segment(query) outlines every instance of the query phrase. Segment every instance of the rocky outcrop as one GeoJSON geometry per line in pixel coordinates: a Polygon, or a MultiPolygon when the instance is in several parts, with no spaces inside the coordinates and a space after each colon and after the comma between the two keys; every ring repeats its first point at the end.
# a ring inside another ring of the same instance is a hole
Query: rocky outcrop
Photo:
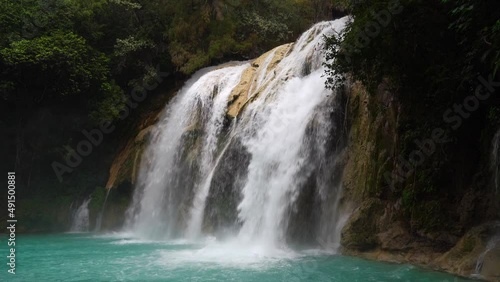
{"type": "Polygon", "coordinates": [[[268,83],[261,81],[268,73],[272,71],[276,72],[275,67],[289,52],[293,46],[293,44],[285,44],[274,49],[268,52],[251,62],[250,66],[245,70],[238,85],[234,89],[229,97],[227,114],[229,118],[233,118],[237,117],[247,104],[256,99],[264,88],[266,87],[268,83]]]}
{"type": "MultiPolygon", "coordinates": [[[[473,228],[462,237],[455,246],[448,251],[444,252],[432,241],[417,239],[406,231],[407,230],[399,222],[388,230],[378,232],[375,247],[369,250],[355,249],[348,245],[343,253],[362,257],[369,259],[397,263],[408,263],[440,271],[444,271],[467,277],[481,278],[490,281],[500,281],[500,242],[491,240],[497,238],[500,233],[500,229],[493,223],[487,223],[473,228]]],[[[348,229],[344,229],[348,238],[342,240],[350,239],[350,232],[348,229]]]]}
{"type": "Polygon", "coordinates": [[[155,95],[149,99],[142,102],[141,107],[137,109],[136,115],[133,123],[129,125],[129,131],[127,132],[121,147],[119,147],[111,165],[109,169],[109,176],[104,188],[97,187],[92,194],[92,200],[90,204],[91,222],[91,226],[96,226],[96,217],[102,217],[101,230],[113,230],[122,227],[125,219],[126,211],[132,197],[133,187],[139,175],[139,170],[142,156],[152,132],[154,125],[159,119],[163,110],[165,105],[175,92],[174,90],[166,90],[165,92],[155,95]],[[106,201],[104,212],[103,207],[106,201]]]}
{"type": "MultiPolygon", "coordinates": [[[[466,276],[478,275],[492,281],[499,281],[500,257],[499,243],[492,247],[490,241],[496,232],[489,221],[495,219],[496,196],[479,184],[463,181],[454,195],[437,194],[432,198],[433,187],[424,187],[421,195],[416,188],[427,177],[417,171],[406,178],[396,188],[387,183],[387,172],[393,172],[398,169],[398,161],[410,148],[407,140],[413,138],[407,128],[409,116],[415,114],[408,103],[399,101],[387,84],[381,84],[376,94],[369,94],[360,83],[354,83],[349,88],[347,108],[349,135],[342,180],[346,202],[356,203],[357,207],[343,228],[341,241],[344,253],[384,261],[409,263],[466,276]],[[445,212],[447,217],[441,217],[445,212]]],[[[249,103],[255,100],[269,84],[264,78],[277,71],[276,67],[294,47],[291,43],[276,48],[251,62],[242,75],[239,83],[233,90],[228,98],[227,119],[237,118],[249,103]]],[[[133,184],[137,176],[142,152],[153,125],[157,121],[159,111],[151,111],[136,128],[136,133],[118,153],[112,166],[106,188],[111,189],[133,184]]],[[[234,225],[236,207],[233,203],[237,202],[238,193],[230,193],[232,186],[244,175],[244,171],[221,171],[213,179],[212,190],[209,194],[204,222],[210,222],[219,229],[234,225]]],[[[191,167],[199,152],[201,131],[199,124],[195,122],[184,129],[186,146],[185,158],[191,167]]],[[[248,156],[239,157],[230,150],[239,151],[239,145],[235,143],[229,147],[226,162],[233,164],[231,168],[236,167],[248,161],[248,156]]],[[[203,228],[210,233],[210,225],[203,228]]],[[[442,176],[449,179],[453,174],[442,176]]],[[[484,178],[487,174],[477,175],[484,178]]]]}
{"type": "Polygon", "coordinates": [[[487,223],[471,229],[470,231],[466,233],[452,249],[436,260],[436,265],[444,270],[460,274],[466,276],[473,274],[495,281],[500,281],[500,226],[496,223],[487,223]]]}
{"type": "Polygon", "coordinates": [[[144,108],[137,119],[137,122],[132,126],[131,131],[132,132],[122,147],[118,150],[116,155],[110,168],[108,181],[105,186],[106,189],[116,188],[124,183],[134,184],[139,173],[141,157],[154,126],[161,116],[164,106],[173,95],[173,92],[169,93],[165,93],[154,97],[150,100],[144,102],[143,106],[144,108]]]}
{"type": "MultiPolygon", "coordinates": [[[[494,200],[500,198],[490,189],[471,184],[464,189],[455,191],[455,198],[448,199],[438,194],[439,201],[432,199],[414,199],[416,179],[424,177],[416,172],[395,187],[388,185],[386,174],[396,169],[397,158],[404,156],[406,132],[401,130],[407,124],[409,106],[397,100],[386,85],[381,85],[375,94],[370,94],[357,82],[349,87],[348,115],[350,119],[350,133],[343,177],[343,185],[346,198],[358,206],[343,228],[341,241],[344,254],[359,256],[370,259],[400,263],[408,263],[463,276],[477,276],[490,281],[500,281],[500,259],[500,241],[493,246],[491,240],[500,234],[500,229],[490,220],[500,216],[494,200]],[[456,221],[439,221],[443,212],[456,221]],[[444,206],[451,206],[451,211],[442,211],[444,206]],[[433,223],[424,226],[421,222],[433,223]]],[[[477,177],[487,177],[486,173],[477,177]]]]}
{"type": "Polygon", "coordinates": [[[376,235],[377,227],[377,220],[378,214],[383,208],[382,202],[378,199],[372,198],[362,203],[362,205],[354,211],[348,223],[344,227],[342,231],[342,244],[347,248],[362,251],[370,250],[377,245],[377,239],[376,235]]]}
{"type": "Polygon", "coordinates": [[[133,139],[129,140],[127,144],[117,155],[110,169],[110,173],[109,178],[106,185],[106,189],[110,189],[120,184],[124,181],[130,181],[131,184],[134,184],[138,174],[138,170],[140,162],[140,157],[144,149],[144,144],[152,129],[152,126],[148,126],[140,131],[138,135],[133,139]]]}
{"type": "Polygon", "coordinates": [[[386,184],[384,183],[383,172],[389,168],[390,164],[390,158],[394,153],[398,138],[396,130],[398,122],[400,106],[398,102],[393,99],[387,89],[383,87],[379,90],[380,94],[377,96],[370,96],[360,83],[355,83],[349,87],[349,99],[347,111],[350,118],[350,131],[348,145],[346,165],[344,171],[343,180],[347,195],[352,200],[359,202],[363,199],[370,197],[379,197],[385,192],[386,184]],[[378,112],[374,105],[385,108],[383,112],[378,112]]]}

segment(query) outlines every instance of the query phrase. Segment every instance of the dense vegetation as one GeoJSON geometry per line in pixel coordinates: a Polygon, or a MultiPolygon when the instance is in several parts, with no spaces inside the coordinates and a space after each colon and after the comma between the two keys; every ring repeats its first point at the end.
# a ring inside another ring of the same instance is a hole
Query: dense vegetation
{"type": "MultiPolygon", "coordinates": [[[[18,191],[24,202],[25,224],[37,228],[51,228],[50,221],[64,213],[74,199],[96,193],[102,196],[104,187],[111,161],[120,145],[137,132],[128,132],[139,119],[137,115],[122,122],[120,116],[137,86],[150,85],[148,97],[165,95],[198,69],[234,59],[249,59],[281,43],[292,41],[314,22],[331,17],[332,7],[346,7],[355,19],[342,34],[328,38],[329,57],[335,59],[335,64],[329,65],[329,77],[339,74],[351,81],[359,81],[374,95],[384,86],[401,106],[396,149],[393,153],[392,171],[399,170],[398,156],[407,159],[419,146],[414,142],[432,135],[433,128],[444,128],[448,142],[442,144],[409,176],[395,183],[379,182],[370,195],[386,199],[403,199],[407,220],[414,230],[433,230],[450,228],[458,219],[453,207],[472,186],[479,192],[490,188],[491,184],[476,179],[488,179],[491,140],[500,123],[500,99],[493,94],[473,111],[458,115],[454,105],[463,103],[481,83],[480,76],[487,81],[498,81],[500,58],[500,3],[494,0],[374,0],[370,1],[346,0],[192,0],[188,1],[168,0],[30,0],[18,1],[0,0],[0,129],[3,143],[0,152],[4,158],[2,171],[15,170],[19,178],[18,191]],[[66,174],[62,182],[55,176],[51,162],[68,159],[79,141],[86,138],[81,132],[95,127],[102,121],[113,122],[117,127],[74,173],[66,174]],[[169,76],[160,84],[150,83],[158,78],[158,71],[169,76]]],[[[144,102],[132,115],[150,111],[154,102],[144,102]]],[[[473,225],[476,215],[471,215],[461,226],[473,225]]],[[[330,87],[342,86],[330,80],[330,87]]]]}
{"type": "MultiPolygon", "coordinates": [[[[354,18],[344,33],[328,38],[329,57],[336,59],[335,63],[328,65],[330,77],[337,74],[344,75],[340,83],[330,79],[330,87],[340,87],[345,81],[361,81],[372,96],[388,88],[392,100],[400,106],[397,127],[397,136],[384,142],[395,142],[396,149],[391,153],[391,160],[385,170],[393,172],[373,188],[372,195],[388,200],[402,198],[406,220],[414,232],[425,231],[447,230],[458,235],[466,228],[486,219],[487,212],[484,207],[491,197],[484,196],[494,187],[490,180],[491,139],[500,124],[498,90],[500,58],[500,2],[493,0],[461,0],[457,1],[441,0],[376,0],[372,1],[350,1],[349,8],[354,18]],[[402,160],[411,160],[419,150],[425,152],[418,143],[431,136],[434,129],[444,130],[447,141],[436,144],[435,149],[416,165],[402,160]],[[475,207],[467,210],[462,205],[478,196],[482,203],[477,200],[467,205],[475,207]],[[412,170],[406,174],[404,166],[411,166],[412,170]]],[[[376,110],[383,110],[386,105],[380,104],[376,110]]]]}
{"type": "Polygon", "coordinates": [[[278,44],[292,40],[312,22],[324,16],[328,9],[323,9],[329,1],[243,1],[239,0],[185,1],[154,0],[148,1],[109,0],[75,1],[69,0],[11,1],[3,0],[0,5],[0,64],[1,68],[0,91],[4,101],[20,104],[36,104],[81,99],[80,107],[88,107],[97,119],[115,120],[123,102],[116,102],[127,98],[126,90],[159,68],[164,72],[188,75],[205,66],[233,58],[248,58],[278,44]]]}
{"type": "Polygon", "coordinates": [[[63,222],[68,219],[67,210],[73,199],[87,197],[98,186],[105,186],[111,161],[124,141],[138,132],[132,132],[135,124],[140,123],[139,113],[163,107],[166,99],[151,100],[158,96],[166,96],[197,69],[234,59],[250,59],[279,44],[292,41],[313,23],[330,16],[331,0],[187,0],[26,0],[20,1],[0,0],[0,119],[2,171],[16,171],[18,180],[17,187],[24,224],[34,230],[65,227],[53,221],[63,222]],[[93,148],[93,153],[86,157],[76,169],[58,167],[66,174],[59,180],[53,169],[54,160],[64,165],[71,158],[80,140],[86,140],[83,130],[91,131],[104,121],[113,122],[117,130],[105,136],[103,144],[93,148]],[[148,99],[137,106],[131,97],[137,87],[147,88],[148,99]],[[127,105],[131,105],[131,117],[124,120],[119,117],[127,110],[127,105]],[[160,84],[158,73],[162,74],[160,84]]]}

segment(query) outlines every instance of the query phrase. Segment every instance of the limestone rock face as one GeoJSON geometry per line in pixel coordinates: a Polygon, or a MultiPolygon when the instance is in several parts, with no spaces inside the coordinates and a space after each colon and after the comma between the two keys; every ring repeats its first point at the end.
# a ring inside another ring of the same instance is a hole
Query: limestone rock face
{"type": "Polygon", "coordinates": [[[109,177],[105,187],[107,189],[115,188],[124,183],[134,184],[139,172],[139,167],[142,155],[155,124],[160,118],[162,109],[161,105],[167,102],[172,97],[175,92],[159,95],[154,99],[145,103],[143,106],[149,108],[149,111],[145,111],[139,118],[140,122],[133,126],[133,133],[131,133],[123,147],[118,150],[109,171],[109,177]]]}
{"type": "MultiPolygon", "coordinates": [[[[500,281],[500,227],[494,222],[498,217],[498,206],[493,203],[497,198],[474,186],[465,189],[460,196],[451,205],[455,214],[454,221],[448,221],[450,228],[441,228],[437,231],[429,228],[420,228],[411,218],[427,218],[432,211],[432,205],[422,205],[412,217],[408,216],[409,206],[400,192],[405,187],[392,187],[386,178],[386,172],[394,171],[403,143],[400,129],[405,122],[405,105],[395,97],[384,83],[379,86],[375,93],[368,93],[361,83],[354,82],[347,89],[349,100],[347,109],[349,118],[349,139],[342,181],[346,199],[358,206],[342,230],[342,253],[377,260],[399,263],[408,263],[468,277],[472,276],[491,281],[500,281]],[[493,243],[498,236],[498,242],[493,243]]],[[[413,185],[412,180],[404,185],[413,185]]]]}
{"type": "Polygon", "coordinates": [[[377,225],[376,218],[380,216],[380,211],[383,210],[383,203],[378,199],[372,198],[374,199],[369,199],[362,203],[360,207],[356,209],[351,217],[342,230],[341,242],[343,246],[361,251],[369,250],[377,245],[377,240],[376,236],[377,230],[377,225]]]}
{"type": "Polygon", "coordinates": [[[227,115],[229,118],[233,118],[237,117],[247,104],[257,98],[263,89],[271,80],[263,81],[263,80],[267,74],[275,70],[277,65],[291,50],[293,44],[285,44],[274,49],[266,53],[253,61],[250,65],[244,72],[239,83],[232,92],[228,100],[228,109],[227,115]]]}
{"type": "Polygon", "coordinates": [[[486,223],[472,229],[464,235],[454,247],[437,260],[437,264],[444,270],[460,274],[466,276],[477,276],[492,281],[500,281],[500,225],[493,223],[486,223]]]}
{"type": "Polygon", "coordinates": [[[481,270],[480,271],[480,275],[484,277],[488,277],[492,279],[493,280],[500,281],[500,243],[497,243],[496,246],[485,255],[481,270]]]}
{"type": "Polygon", "coordinates": [[[376,199],[369,199],[361,204],[354,212],[342,231],[342,239],[343,253],[363,257],[370,259],[398,263],[409,263],[436,270],[449,272],[466,277],[475,277],[490,281],[500,281],[500,226],[490,222],[473,228],[460,239],[457,244],[447,251],[443,251],[442,241],[436,241],[416,236],[409,233],[403,222],[394,222],[389,225],[385,225],[380,212],[385,204],[376,199]]]}
{"type": "Polygon", "coordinates": [[[144,149],[144,145],[153,127],[154,126],[148,126],[140,131],[135,138],[130,140],[124,148],[125,149],[121,150],[115,159],[110,169],[110,175],[108,181],[106,185],[106,189],[110,189],[113,187],[115,187],[125,179],[129,179],[132,184],[134,183],[138,173],[138,169],[142,152],[144,149]]]}
{"type": "Polygon", "coordinates": [[[386,250],[403,251],[408,249],[410,245],[412,239],[409,233],[402,225],[400,222],[394,224],[388,229],[376,235],[380,244],[381,248],[386,250]]]}

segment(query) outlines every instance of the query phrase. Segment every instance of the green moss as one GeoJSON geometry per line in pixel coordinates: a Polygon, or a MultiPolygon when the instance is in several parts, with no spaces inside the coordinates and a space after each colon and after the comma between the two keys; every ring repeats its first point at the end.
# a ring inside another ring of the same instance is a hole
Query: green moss
{"type": "Polygon", "coordinates": [[[70,222],[70,208],[72,200],[71,196],[58,196],[60,197],[29,199],[24,199],[19,201],[19,207],[16,211],[16,216],[20,219],[19,224],[19,228],[20,232],[30,231],[31,232],[44,232],[51,231],[58,232],[67,230],[70,222]]]}
{"type": "Polygon", "coordinates": [[[133,168],[134,167],[135,155],[135,150],[132,150],[129,154],[127,158],[120,168],[118,172],[118,173],[114,186],[117,186],[124,182],[128,180],[131,180],[133,168]]]}
{"type": "Polygon", "coordinates": [[[447,214],[443,209],[442,203],[437,200],[424,201],[420,200],[421,201],[416,202],[411,211],[411,221],[413,226],[418,229],[429,232],[432,231],[445,230],[449,228],[451,223],[447,218],[447,214]]]}
{"type": "Polygon", "coordinates": [[[407,211],[409,211],[413,209],[416,203],[416,195],[413,189],[405,189],[402,194],[402,200],[403,208],[407,211]]]}
{"type": "Polygon", "coordinates": [[[89,204],[89,211],[91,215],[91,217],[93,217],[92,215],[96,216],[101,210],[104,203],[107,191],[105,188],[101,187],[96,187],[96,188],[91,195],[91,200],[89,204]]]}
{"type": "Polygon", "coordinates": [[[476,239],[471,236],[469,236],[464,239],[462,248],[462,252],[467,253],[468,253],[472,252],[475,247],[476,243],[476,239]]]}
{"type": "Polygon", "coordinates": [[[363,251],[373,248],[377,243],[377,239],[376,235],[378,231],[376,223],[376,219],[383,214],[384,206],[380,200],[375,198],[371,198],[363,202],[360,208],[357,209],[346,224],[342,231],[342,245],[346,247],[363,251]]]}

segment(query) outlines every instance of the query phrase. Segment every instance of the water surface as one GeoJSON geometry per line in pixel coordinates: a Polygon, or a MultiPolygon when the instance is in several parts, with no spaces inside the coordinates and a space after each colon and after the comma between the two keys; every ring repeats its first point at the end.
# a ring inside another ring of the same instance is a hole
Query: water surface
{"type": "MultiPolygon", "coordinates": [[[[313,250],[299,252],[288,250],[266,254],[265,250],[254,249],[250,246],[244,247],[238,246],[230,242],[222,243],[210,239],[199,243],[190,243],[186,241],[145,241],[118,234],[108,235],[80,234],[62,234],[58,235],[39,235],[17,236],[17,256],[16,275],[7,274],[8,267],[4,264],[0,277],[0,281],[340,281],[467,281],[467,280],[443,273],[427,271],[411,265],[400,265],[369,261],[357,258],[335,255],[313,250]]],[[[1,245],[2,254],[7,254],[6,244],[1,245]]]]}

